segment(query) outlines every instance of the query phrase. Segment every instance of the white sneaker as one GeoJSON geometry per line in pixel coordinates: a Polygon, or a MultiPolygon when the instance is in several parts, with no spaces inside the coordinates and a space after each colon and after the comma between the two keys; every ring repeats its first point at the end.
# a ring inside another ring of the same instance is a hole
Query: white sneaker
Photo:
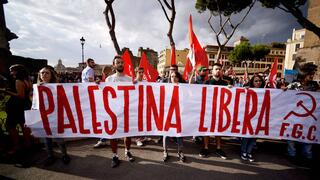
{"type": "Polygon", "coordinates": [[[136,142],[137,146],[139,147],[143,146],[143,143],[139,140],[137,141],[136,142]]]}
{"type": "Polygon", "coordinates": [[[98,148],[103,147],[107,145],[106,142],[103,142],[99,140],[94,146],[94,148],[98,148]]]}

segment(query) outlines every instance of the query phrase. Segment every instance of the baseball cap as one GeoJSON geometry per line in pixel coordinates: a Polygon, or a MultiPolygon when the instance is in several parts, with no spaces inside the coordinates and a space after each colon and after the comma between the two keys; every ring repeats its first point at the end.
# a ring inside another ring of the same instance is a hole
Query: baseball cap
{"type": "Polygon", "coordinates": [[[209,69],[203,66],[199,66],[198,69],[199,73],[201,71],[205,71],[209,69]]]}

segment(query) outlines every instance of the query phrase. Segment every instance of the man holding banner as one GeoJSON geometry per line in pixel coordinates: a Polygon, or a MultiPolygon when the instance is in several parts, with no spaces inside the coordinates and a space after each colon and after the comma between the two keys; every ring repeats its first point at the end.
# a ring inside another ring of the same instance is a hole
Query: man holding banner
{"type": "MultiPolygon", "coordinates": [[[[132,82],[132,78],[124,74],[124,62],[121,56],[115,56],[113,60],[113,64],[114,68],[116,71],[116,73],[107,77],[105,81],[106,82],[132,82]]],[[[120,162],[119,159],[118,154],[117,156],[118,143],[117,139],[111,139],[110,142],[113,154],[111,165],[112,168],[114,168],[118,166],[120,162]]],[[[130,152],[131,141],[131,137],[126,137],[124,138],[125,150],[125,157],[131,162],[133,162],[135,160],[134,158],[130,152]]]]}
{"type": "MultiPolygon", "coordinates": [[[[229,84],[221,78],[222,66],[222,65],[218,63],[214,63],[213,65],[212,74],[212,79],[207,81],[206,84],[217,85],[223,86],[227,86],[229,84]]],[[[215,136],[216,144],[216,154],[223,159],[227,159],[227,157],[225,153],[221,148],[221,137],[219,136],[215,136]]],[[[200,151],[199,156],[201,157],[205,157],[209,155],[208,149],[210,137],[209,136],[205,136],[203,139],[204,145],[203,149],[200,151]]]]}

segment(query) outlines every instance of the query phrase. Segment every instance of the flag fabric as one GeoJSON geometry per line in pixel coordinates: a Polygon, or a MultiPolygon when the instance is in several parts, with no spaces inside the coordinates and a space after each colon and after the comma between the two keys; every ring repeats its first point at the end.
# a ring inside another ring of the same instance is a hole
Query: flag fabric
{"type": "Polygon", "coordinates": [[[132,77],[132,79],[133,81],[135,77],[134,68],[132,64],[132,62],[129,51],[127,50],[129,49],[127,49],[122,56],[122,58],[124,62],[124,74],[128,75],[128,76],[132,77]]]}
{"type": "Polygon", "coordinates": [[[159,74],[158,73],[156,69],[151,66],[148,62],[147,58],[144,52],[143,51],[140,62],[140,67],[144,68],[144,79],[148,81],[149,82],[156,82],[159,74]]]}
{"type": "Polygon", "coordinates": [[[205,51],[200,44],[193,30],[192,23],[192,17],[190,14],[189,19],[189,35],[190,49],[188,55],[189,58],[191,63],[193,66],[195,68],[199,66],[203,66],[207,68],[208,68],[208,59],[207,55],[205,51]]]}
{"type": "Polygon", "coordinates": [[[277,74],[278,60],[276,57],[274,60],[274,64],[273,62],[272,67],[270,71],[268,79],[269,83],[269,87],[272,88],[276,88],[276,80],[277,74]]]}
{"type": "Polygon", "coordinates": [[[200,66],[204,66],[204,67],[208,68],[208,58],[204,48],[201,46],[193,30],[192,23],[192,17],[190,14],[189,19],[189,34],[188,32],[190,49],[189,52],[187,56],[187,60],[184,73],[183,78],[187,78],[190,73],[192,72],[192,68],[196,68],[200,66]],[[190,69],[191,67],[191,71],[190,69]]]}
{"type": "Polygon", "coordinates": [[[189,79],[189,75],[192,71],[193,67],[191,63],[189,58],[187,58],[187,59],[183,75],[183,79],[187,81],[187,83],[189,79]]]}
{"type": "Polygon", "coordinates": [[[171,65],[176,65],[176,59],[175,50],[175,46],[172,46],[171,49],[171,65]]]}

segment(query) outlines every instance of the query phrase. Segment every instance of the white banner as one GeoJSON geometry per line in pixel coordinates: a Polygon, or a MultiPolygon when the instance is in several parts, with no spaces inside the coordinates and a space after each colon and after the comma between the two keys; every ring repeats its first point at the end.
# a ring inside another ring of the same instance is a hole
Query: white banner
{"type": "Polygon", "coordinates": [[[319,143],[320,134],[319,130],[320,126],[320,93],[317,92],[269,89],[262,89],[228,88],[223,86],[203,85],[147,83],[136,84],[128,83],[102,83],[98,85],[91,83],[80,83],[76,84],[47,84],[39,86],[34,86],[33,110],[26,111],[26,123],[31,129],[34,136],[41,137],[93,137],[116,138],[134,136],[162,135],[171,136],[205,136],[209,135],[264,138],[275,139],[285,139],[311,143],[319,143]]]}

